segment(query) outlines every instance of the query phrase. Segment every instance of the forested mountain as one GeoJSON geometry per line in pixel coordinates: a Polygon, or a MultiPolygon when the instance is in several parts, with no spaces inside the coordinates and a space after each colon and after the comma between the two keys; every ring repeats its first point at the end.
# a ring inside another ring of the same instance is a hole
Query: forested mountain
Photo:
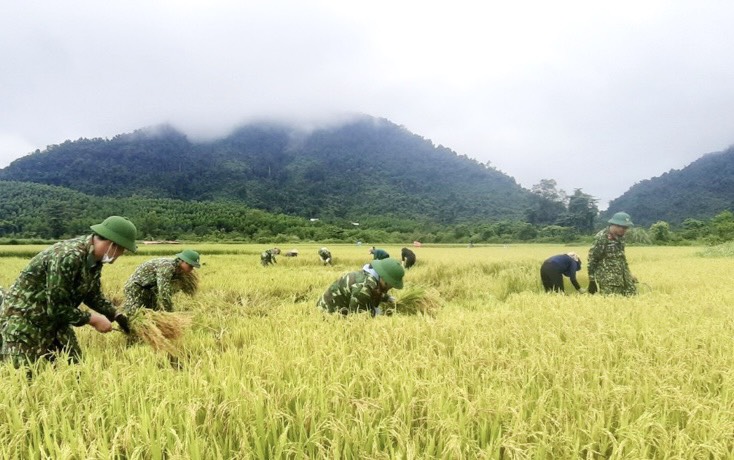
{"type": "Polygon", "coordinates": [[[261,123],[244,126],[225,138],[206,142],[191,142],[186,136],[167,126],[117,136],[112,139],[81,139],[52,146],[17,160],[0,172],[0,179],[33,182],[64,187],[97,196],[167,198],[188,201],[229,201],[272,212],[304,217],[334,218],[355,220],[378,216],[408,219],[414,218],[444,224],[483,220],[521,219],[532,195],[509,176],[414,134],[386,120],[362,116],[340,126],[307,132],[281,124],[261,123]]]}
{"type": "Polygon", "coordinates": [[[19,239],[58,239],[88,233],[90,224],[98,222],[110,215],[124,215],[136,224],[139,239],[174,239],[231,242],[235,241],[267,244],[306,241],[333,242],[358,242],[402,243],[418,240],[428,243],[477,242],[498,243],[539,238],[567,241],[572,235],[560,228],[552,228],[539,232],[530,224],[515,221],[481,222],[470,225],[439,225],[423,219],[405,219],[377,216],[367,217],[356,227],[348,220],[313,220],[252,209],[239,202],[221,200],[212,202],[186,201],[163,198],[93,196],[61,187],[32,183],[0,180],[0,240],[7,242],[19,239]]]}
{"type": "Polygon", "coordinates": [[[367,225],[367,229],[353,228],[347,232],[338,226],[322,222],[311,222],[307,219],[270,213],[249,208],[240,203],[228,202],[202,202],[155,198],[127,197],[97,197],[56,186],[10,181],[0,181],[0,236],[15,235],[55,239],[88,233],[91,224],[101,221],[110,215],[124,215],[137,225],[139,239],[161,238],[168,239],[186,238],[191,239],[201,238],[230,241],[234,239],[269,242],[288,239],[333,240],[356,240],[368,236],[386,239],[387,232],[399,229],[402,222],[395,222],[393,227],[376,226],[376,230],[367,225]]]}
{"type": "Polygon", "coordinates": [[[724,151],[707,154],[680,170],[672,170],[660,176],[637,183],[621,196],[610,202],[605,217],[619,211],[629,212],[636,224],[647,226],[659,221],[664,221],[676,225],[681,223],[686,219],[708,219],[725,210],[734,210],[734,146],[724,151]]]}

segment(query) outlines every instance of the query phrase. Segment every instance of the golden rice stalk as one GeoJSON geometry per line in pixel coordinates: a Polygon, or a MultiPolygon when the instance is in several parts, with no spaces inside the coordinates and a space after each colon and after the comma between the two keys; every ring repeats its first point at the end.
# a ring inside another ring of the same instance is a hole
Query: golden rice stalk
{"type": "Polygon", "coordinates": [[[150,314],[152,317],[154,322],[165,338],[172,340],[178,340],[190,326],[192,321],[191,316],[185,314],[156,311],[151,311],[150,314]]]}
{"type": "Polygon", "coordinates": [[[174,277],[172,281],[174,291],[179,290],[185,294],[192,296],[197,292],[198,288],[199,280],[197,272],[193,270],[188,273],[182,271],[178,271],[174,277]]]}
{"type": "Polygon", "coordinates": [[[434,289],[426,289],[419,287],[415,287],[404,292],[396,301],[395,308],[395,312],[401,314],[407,314],[411,315],[422,314],[434,317],[441,307],[443,302],[438,292],[434,289]]]}
{"type": "Polygon", "coordinates": [[[181,314],[155,311],[144,308],[140,308],[129,317],[129,322],[131,331],[131,335],[138,338],[158,351],[163,351],[174,357],[178,356],[180,351],[176,342],[182,335],[191,322],[191,318],[181,314]]]}

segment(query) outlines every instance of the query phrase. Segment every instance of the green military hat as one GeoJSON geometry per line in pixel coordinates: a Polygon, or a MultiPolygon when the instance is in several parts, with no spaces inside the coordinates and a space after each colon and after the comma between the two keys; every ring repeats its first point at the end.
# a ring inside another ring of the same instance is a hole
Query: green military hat
{"type": "Polygon", "coordinates": [[[187,263],[193,267],[198,268],[200,267],[200,257],[199,253],[190,249],[186,249],[176,255],[176,257],[182,260],[187,263]]]}
{"type": "Polygon", "coordinates": [[[613,215],[611,219],[609,219],[608,223],[624,227],[632,227],[633,223],[628,213],[622,212],[618,212],[613,215]]]}
{"type": "Polygon", "coordinates": [[[405,272],[401,264],[397,260],[386,258],[388,259],[376,260],[372,261],[371,264],[373,268],[383,280],[391,286],[400,289],[404,288],[402,279],[405,272]]]}
{"type": "Polygon", "coordinates": [[[116,216],[110,216],[101,223],[89,227],[100,236],[117,244],[132,252],[137,252],[137,247],[135,243],[137,235],[137,230],[134,224],[124,217],[116,216]]]}

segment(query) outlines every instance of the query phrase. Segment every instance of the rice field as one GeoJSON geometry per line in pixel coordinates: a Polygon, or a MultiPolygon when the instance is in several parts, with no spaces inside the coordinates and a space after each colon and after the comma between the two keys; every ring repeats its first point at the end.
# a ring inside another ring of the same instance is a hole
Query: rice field
{"type": "MultiPolygon", "coordinates": [[[[631,271],[640,279],[640,295],[632,298],[581,295],[566,283],[568,295],[542,293],[538,267],[549,256],[573,250],[585,261],[579,280],[586,287],[586,247],[543,245],[414,248],[419,262],[405,275],[405,287],[431,291],[440,301],[433,314],[340,317],[321,314],[314,305],[319,295],[343,272],[356,270],[369,261],[368,246],[328,245],[335,259],[334,267],[320,265],[316,245],[298,245],[298,258],[278,257],[276,266],[262,267],[258,258],[265,245],[192,245],[202,254],[199,293],[193,298],[178,294],[174,299],[178,311],[188,312],[193,322],[179,343],[179,362],[174,366],[165,354],[143,344],[129,344],[122,332],[100,334],[87,327],[76,329],[85,355],[80,365],[42,364],[31,381],[7,364],[0,365],[0,458],[107,459],[355,458],[364,459],[549,459],[734,458],[734,292],[731,256],[707,255],[698,247],[627,247],[631,271]]],[[[108,297],[122,297],[123,284],[136,266],[149,258],[174,255],[182,247],[157,245],[123,257],[104,269],[103,288],[108,297]]],[[[0,286],[8,287],[38,247],[0,247],[0,286]]],[[[383,247],[397,257],[401,247],[388,245],[383,247]]]]}

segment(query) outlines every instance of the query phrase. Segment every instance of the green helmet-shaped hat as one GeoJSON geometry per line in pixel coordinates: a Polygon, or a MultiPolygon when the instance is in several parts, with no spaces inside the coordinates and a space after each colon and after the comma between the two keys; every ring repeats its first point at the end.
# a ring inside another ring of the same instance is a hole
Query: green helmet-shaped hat
{"type": "Polygon", "coordinates": [[[405,271],[401,264],[397,260],[386,258],[388,259],[376,260],[372,261],[371,264],[373,268],[383,280],[391,286],[401,290],[403,286],[403,281],[402,281],[405,271]]]}
{"type": "Polygon", "coordinates": [[[608,223],[624,227],[632,227],[633,223],[628,213],[622,212],[618,212],[613,215],[611,219],[609,219],[608,223]]]}
{"type": "Polygon", "coordinates": [[[101,223],[89,227],[98,235],[119,245],[132,252],[136,252],[137,248],[135,241],[137,234],[137,230],[134,224],[124,217],[116,216],[110,216],[101,223]]]}
{"type": "Polygon", "coordinates": [[[200,257],[199,253],[190,249],[186,249],[176,255],[176,257],[187,263],[193,267],[198,268],[200,267],[200,257]]]}

